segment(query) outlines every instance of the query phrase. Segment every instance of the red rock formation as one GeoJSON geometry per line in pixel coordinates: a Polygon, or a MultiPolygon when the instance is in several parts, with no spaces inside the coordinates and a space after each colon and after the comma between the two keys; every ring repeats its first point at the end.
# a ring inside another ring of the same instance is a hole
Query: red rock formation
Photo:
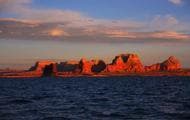
{"type": "Polygon", "coordinates": [[[170,57],[166,60],[161,63],[154,64],[150,66],[145,66],[145,70],[146,72],[153,71],[173,71],[181,69],[181,65],[178,59],[173,56],[170,57]]]}
{"type": "Polygon", "coordinates": [[[92,61],[87,61],[86,59],[82,58],[79,63],[79,67],[81,71],[82,74],[92,74],[92,73],[91,69],[93,65],[92,61]]]}
{"type": "Polygon", "coordinates": [[[45,66],[43,70],[43,76],[56,76],[57,72],[57,65],[52,63],[53,64],[47,65],[45,66]]]}
{"type": "MultiPolygon", "coordinates": [[[[56,63],[52,61],[39,61],[37,62],[36,62],[35,66],[31,67],[30,70],[30,71],[34,71],[40,74],[43,74],[44,70],[45,67],[51,65],[55,65],[56,63]]],[[[54,71],[57,71],[55,69],[57,68],[55,67],[53,67],[54,71]]]]}
{"type": "Polygon", "coordinates": [[[161,64],[161,70],[166,71],[173,71],[177,70],[181,68],[181,64],[179,60],[173,56],[170,57],[165,61],[162,63],[161,64]]]}
{"type": "Polygon", "coordinates": [[[51,75],[56,75],[57,71],[60,68],[61,71],[58,72],[62,73],[75,74],[93,74],[102,72],[109,73],[118,73],[116,72],[124,73],[128,72],[129,73],[141,72],[158,71],[174,71],[180,69],[181,66],[179,60],[178,60],[174,57],[170,57],[165,61],[161,63],[156,64],[149,66],[143,67],[143,66],[139,58],[136,54],[122,54],[115,57],[111,64],[106,65],[106,63],[102,60],[93,60],[89,61],[85,59],[81,59],[80,62],[76,61],[72,61],[64,62],[60,64],[50,61],[40,61],[35,64],[35,66],[33,66],[27,74],[29,74],[39,76],[46,75],[44,76],[51,75]]]}
{"type": "Polygon", "coordinates": [[[106,67],[106,63],[102,60],[96,60],[92,62],[94,63],[92,67],[92,69],[91,67],[92,72],[97,73],[99,73],[103,71],[106,67]]]}
{"type": "Polygon", "coordinates": [[[156,63],[158,64],[154,64],[150,66],[145,66],[145,70],[146,72],[153,71],[160,71],[161,67],[160,63],[156,63]]]}
{"type": "Polygon", "coordinates": [[[115,58],[111,64],[107,66],[107,69],[105,69],[109,72],[143,72],[144,70],[144,68],[139,58],[136,54],[122,54],[120,55],[115,57],[115,58]]]}
{"type": "Polygon", "coordinates": [[[94,60],[88,61],[85,59],[81,59],[79,63],[79,66],[81,70],[82,75],[83,74],[89,74],[98,73],[102,71],[106,68],[106,65],[104,61],[102,60],[94,60]]]}
{"type": "Polygon", "coordinates": [[[106,71],[107,70],[109,72],[123,72],[125,68],[124,69],[124,64],[123,60],[121,56],[116,56],[112,63],[113,64],[107,65],[106,71]]]}
{"type": "Polygon", "coordinates": [[[79,65],[79,61],[65,61],[67,62],[62,62],[58,64],[57,63],[57,68],[59,72],[68,72],[69,73],[76,72],[76,68],[77,69],[79,65]]]}

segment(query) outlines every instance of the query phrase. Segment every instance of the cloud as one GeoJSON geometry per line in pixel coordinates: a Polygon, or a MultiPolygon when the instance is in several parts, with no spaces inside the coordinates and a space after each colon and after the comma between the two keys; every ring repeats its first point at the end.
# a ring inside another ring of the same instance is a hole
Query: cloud
{"type": "Polygon", "coordinates": [[[119,37],[123,38],[121,37],[125,38],[129,38],[129,40],[137,40],[141,41],[141,40],[143,41],[147,39],[147,40],[152,39],[154,40],[151,41],[155,42],[154,39],[160,39],[160,40],[164,39],[165,40],[167,39],[171,41],[174,40],[190,40],[190,35],[188,34],[179,33],[174,31],[163,31],[147,32],[127,32],[115,31],[113,32],[108,32],[108,36],[109,35],[108,37],[113,37],[121,38],[119,37]]]}
{"type": "Polygon", "coordinates": [[[28,5],[33,1],[31,0],[0,0],[0,13],[4,13],[4,12],[8,13],[12,13],[12,12],[16,13],[22,11],[26,9],[28,9],[28,5]]]}
{"type": "Polygon", "coordinates": [[[11,22],[17,23],[21,23],[33,26],[34,28],[34,26],[38,26],[39,24],[39,22],[31,20],[25,20],[12,18],[0,18],[0,22],[10,21],[11,22]]]}
{"type": "Polygon", "coordinates": [[[131,39],[138,37],[134,35],[133,35],[126,31],[116,30],[110,30],[102,32],[107,36],[113,38],[133,38],[131,39]]]}
{"type": "Polygon", "coordinates": [[[61,29],[57,28],[53,28],[55,29],[52,29],[48,31],[47,30],[47,34],[53,37],[57,37],[66,36],[70,36],[70,34],[61,29]]]}
{"type": "Polygon", "coordinates": [[[159,31],[163,31],[168,30],[168,31],[176,29],[174,30],[178,30],[178,27],[182,25],[179,24],[181,24],[174,16],[170,15],[163,15],[165,16],[161,15],[156,15],[150,23],[148,23],[149,29],[159,31]]]}
{"type": "Polygon", "coordinates": [[[171,15],[155,15],[152,20],[146,21],[134,21],[126,19],[122,20],[103,19],[99,19],[88,16],[82,13],[76,11],[56,9],[35,9],[30,6],[32,0],[0,0],[0,8],[1,12],[5,13],[9,13],[17,15],[17,18],[4,18],[0,19],[0,38],[33,39],[50,39],[54,38],[63,40],[67,40],[65,38],[75,41],[75,40],[79,41],[84,39],[89,41],[93,41],[95,39],[99,41],[111,41],[119,39],[127,42],[135,40],[136,41],[145,41],[146,38],[148,43],[152,39],[169,39],[169,41],[182,39],[185,40],[189,40],[190,25],[179,20],[175,17],[171,15]],[[13,24],[7,24],[11,22],[13,24]]]}
{"type": "Polygon", "coordinates": [[[185,34],[181,33],[179,33],[172,31],[166,31],[162,32],[156,32],[151,35],[155,38],[171,39],[180,39],[178,40],[182,39],[180,40],[185,39],[190,39],[190,35],[185,34]]]}
{"type": "MultiPolygon", "coordinates": [[[[67,40],[68,39],[74,41],[76,41],[76,37],[78,42],[79,40],[83,41],[84,38],[86,41],[90,41],[94,40],[91,38],[96,38],[101,39],[97,41],[105,42],[103,41],[105,40],[107,42],[115,40],[114,43],[118,39],[122,40],[126,42],[140,41],[147,42],[155,42],[158,40],[156,39],[161,39],[169,41],[177,40],[181,41],[182,40],[189,41],[190,39],[189,34],[186,34],[181,32],[177,32],[171,29],[165,30],[162,27],[161,31],[160,29],[156,23],[150,26],[154,27],[152,26],[154,25],[159,28],[159,29],[149,30],[135,31],[131,31],[125,28],[119,27],[108,27],[95,25],[87,27],[77,27],[73,28],[73,27],[64,26],[64,24],[60,23],[48,23],[29,21],[25,20],[11,19],[0,19],[0,23],[1,25],[0,29],[1,31],[0,38],[4,38],[23,39],[27,38],[28,39],[47,39],[58,38],[62,40],[67,40]],[[64,39],[64,37],[67,37],[67,39],[64,39]],[[52,37],[50,38],[47,37],[52,37]]],[[[178,22],[168,22],[172,25],[178,24],[178,22]]],[[[159,24],[164,24],[164,22],[159,23],[158,21],[159,24]]],[[[154,18],[152,23],[151,24],[155,22],[154,18]]],[[[159,17],[159,19],[161,18],[163,17],[159,17]]],[[[158,20],[157,18],[156,21],[158,20]]]]}
{"type": "Polygon", "coordinates": [[[182,4],[182,0],[167,0],[170,2],[176,5],[182,4]]]}
{"type": "Polygon", "coordinates": [[[76,11],[67,10],[55,9],[35,9],[30,7],[30,2],[31,4],[32,0],[19,0],[15,1],[11,0],[1,0],[0,3],[1,12],[6,13],[10,13],[15,14],[20,18],[18,19],[31,20],[41,22],[52,22],[56,23],[60,22],[64,24],[64,27],[74,27],[72,28],[81,27],[97,26],[116,27],[124,27],[137,29],[137,28],[141,27],[141,23],[139,22],[132,21],[126,20],[116,20],[96,19],[85,15],[76,11]]]}
{"type": "Polygon", "coordinates": [[[77,28],[63,27],[62,24],[58,23],[38,23],[34,24],[33,22],[23,21],[8,19],[2,19],[4,20],[0,20],[0,25],[1,23],[0,29],[1,33],[0,34],[0,38],[16,39],[35,40],[41,40],[48,39],[46,40],[59,39],[64,41],[67,40],[73,41],[100,42],[152,42],[171,42],[175,41],[182,42],[190,42],[190,34],[187,34],[170,30],[166,31],[127,31],[126,29],[120,28],[103,27],[99,26],[77,28]]]}

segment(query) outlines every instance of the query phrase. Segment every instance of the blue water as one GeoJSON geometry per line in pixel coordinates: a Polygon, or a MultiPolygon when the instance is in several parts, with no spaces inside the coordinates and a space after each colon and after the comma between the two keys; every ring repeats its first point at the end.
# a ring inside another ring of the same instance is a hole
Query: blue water
{"type": "Polygon", "coordinates": [[[190,120],[190,77],[119,77],[97,78],[79,77],[81,78],[39,78],[17,79],[0,79],[0,120],[119,120],[128,119],[161,120],[190,120]]]}

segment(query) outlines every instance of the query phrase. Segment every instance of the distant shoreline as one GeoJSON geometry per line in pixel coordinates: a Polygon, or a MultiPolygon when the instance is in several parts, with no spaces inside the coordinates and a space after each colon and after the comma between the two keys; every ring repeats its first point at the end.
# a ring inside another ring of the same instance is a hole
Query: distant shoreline
{"type": "Polygon", "coordinates": [[[120,54],[116,56],[115,57],[111,63],[106,63],[102,60],[87,60],[83,58],[79,61],[68,61],[59,63],[52,61],[39,61],[33,66],[32,66],[27,70],[13,70],[9,69],[5,70],[0,70],[0,78],[28,78],[49,77],[86,77],[102,77],[123,76],[190,76],[190,69],[187,69],[181,68],[181,64],[179,60],[176,57],[172,56],[162,62],[157,63],[149,66],[144,66],[141,61],[137,54],[134,54],[129,53],[125,54],[120,54]]]}
{"type": "MultiPolygon", "coordinates": [[[[49,77],[60,77],[64,78],[75,77],[92,77],[96,78],[103,77],[114,77],[127,76],[125,77],[130,76],[128,77],[133,76],[138,76],[145,77],[143,76],[150,77],[148,76],[152,77],[169,76],[190,76],[190,69],[182,69],[184,70],[174,71],[170,71],[172,72],[167,71],[155,72],[150,72],[134,73],[107,73],[91,74],[77,74],[73,73],[69,74],[65,74],[61,72],[58,72],[56,75],[52,76],[49,77]]],[[[22,73],[18,72],[19,73],[13,72],[9,72],[9,75],[0,75],[0,78],[37,78],[44,77],[39,74],[31,74],[31,72],[27,72],[28,71],[24,72],[20,72],[22,73]]]]}

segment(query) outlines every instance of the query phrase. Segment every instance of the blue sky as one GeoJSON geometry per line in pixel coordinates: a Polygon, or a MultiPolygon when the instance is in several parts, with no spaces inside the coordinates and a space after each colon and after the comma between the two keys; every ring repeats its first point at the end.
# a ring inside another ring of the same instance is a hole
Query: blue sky
{"type": "Polygon", "coordinates": [[[79,1],[73,0],[34,0],[33,4],[31,5],[34,7],[41,8],[62,9],[66,9],[83,12],[84,13],[96,18],[117,19],[127,19],[125,18],[141,20],[151,18],[155,15],[170,14],[180,18],[180,19],[189,20],[190,16],[188,10],[190,10],[190,2],[187,0],[182,1],[181,3],[176,5],[171,2],[167,0],[103,0],[99,1],[95,0],[77,0],[79,1]]]}
{"type": "Polygon", "coordinates": [[[88,59],[99,58],[105,59],[109,61],[117,54],[130,52],[139,54],[141,57],[145,65],[151,64],[157,62],[162,61],[171,55],[177,56],[183,63],[183,67],[190,67],[189,59],[190,55],[186,52],[190,50],[189,46],[190,44],[190,13],[190,4],[189,0],[98,0],[20,0],[0,0],[0,57],[4,59],[0,59],[0,67],[23,66],[26,68],[39,59],[53,59],[58,60],[79,59],[82,57],[87,57],[88,59]],[[150,56],[156,59],[149,59],[150,56]]]}

